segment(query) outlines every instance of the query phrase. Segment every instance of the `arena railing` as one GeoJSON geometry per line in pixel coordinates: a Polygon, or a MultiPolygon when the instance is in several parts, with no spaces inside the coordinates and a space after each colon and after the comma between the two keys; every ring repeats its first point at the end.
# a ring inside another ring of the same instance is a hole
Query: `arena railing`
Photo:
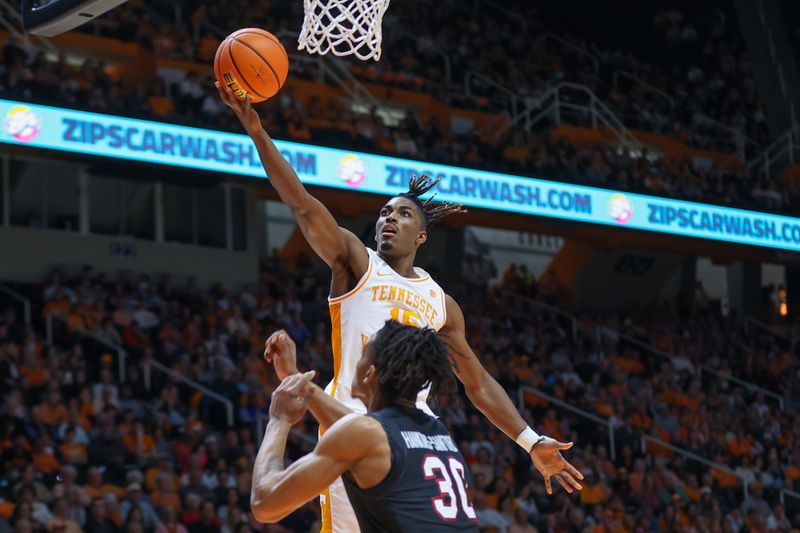
{"type": "Polygon", "coordinates": [[[503,98],[490,98],[490,100],[497,102],[506,111],[510,113],[512,117],[516,117],[523,102],[521,98],[514,91],[491,78],[485,75],[469,69],[465,74],[464,83],[464,90],[466,95],[471,98],[481,97],[483,95],[474,94],[473,80],[477,80],[487,86],[491,87],[504,96],[503,98]]]}
{"type": "Polygon", "coordinates": [[[536,307],[560,316],[568,322],[570,328],[573,341],[577,340],[578,332],[578,320],[574,315],[564,310],[516,293],[506,290],[502,290],[503,294],[516,299],[523,301],[531,306],[536,307]]]}
{"type": "MultiPolygon", "coordinates": [[[[525,399],[526,393],[535,395],[561,408],[606,428],[609,436],[609,454],[612,461],[616,461],[616,454],[614,432],[615,426],[612,420],[603,418],[552,396],[536,388],[528,386],[521,386],[518,392],[518,407],[521,411],[526,408],[525,399]]],[[[707,459],[690,451],[671,444],[652,436],[642,434],[640,441],[643,454],[647,451],[646,444],[650,442],[657,446],[664,448],[687,459],[698,462],[706,466],[722,471],[739,479],[742,485],[744,499],[748,494],[748,486],[746,480],[734,471],[725,466],[707,459]]]]}
{"type": "Polygon", "coordinates": [[[781,344],[783,348],[787,348],[791,347],[792,343],[791,339],[775,331],[766,323],[752,316],[747,316],[744,320],[745,333],[749,335],[753,329],[757,329],[772,337],[781,344]]]}
{"type": "MultiPolygon", "coordinates": [[[[406,38],[418,46],[420,41],[420,37],[402,28],[392,26],[385,31],[384,39],[390,43],[394,43],[400,38],[406,38]]],[[[447,53],[435,46],[427,46],[424,48],[434,53],[442,59],[448,91],[451,91],[452,78],[451,59],[447,53]]]]}
{"type": "Polygon", "coordinates": [[[680,455],[690,460],[694,461],[736,477],[740,480],[743,490],[743,497],[747,498],[749,491],[749,486],[745,478],[738,474],[733,470],[725,466],[707,459],[697,454],[674,445],[653,436],[642,434],[641,439],[642,453],[647,453],[647,442],[652,443],[657,446],[664,448],[672,452],[680,455]]]}
{"type": "Polygon", "coordinates": [[[31,325],[31,301],[20,293],[9,287],[3,284],[0,284],[0,292],[4,293],[12,300],[21,305],[23,312],[23,317],[25,325],[31,325]]]}
{"type": "Polygon", "coordinates": [[[556,124],[569,123],[597,130],[602,126],[610,131],[622,145],[641,150],[642,144],[628,129],[615,113],[598,98],[590,88],[583,85],[569,82],[560,82],[535,98],[525,99],[526,108],[518,112],[514,112],[511,121],[495,133],[498,137],[510,129],[521,124],[529,131],[542,120],[549,119],[556,124]],[[583,119],[588,119],[588,125],[583,119]]]}
{"type": "Polygon", "coordinates": [[[758,16],[762,32],[766,35],[769,53],[772,64],[772,68],[777,72],[779,85],[782,97],[784,102],[788,103],[790,119],[792,125],[792,129],[797,129],[797,118],[795,106],[792,96],[786,80],[783,63],[779,60],[778,51],[772,25],[767,19],[764,2],[757,2],[758,16]]]}
{"type": "Polygon", "coordinates": [[[144,368],[144,381],[145,387],[149,392],[152,384],[151,367],[201,392],[205,395],[223,404],[226,410],[227,424],[231,428],[235,423],[233,402],[198,382],[182,374],[151,358],[148,358],[142,361],[144,368]]]}
{"type": "Polygon", "coordinates": [[[29,43],[31,38],[36,39],[45,49],[50,54],[58,55],[59,51],[57,47],[50,42],[46,37],[21,32],[23,26],[22,15],[19,8],[20,4],[18,1],[15,5],[6,0],[0,0],[0,8],[8,14],[10,14],[10,19],[13,20],[13,24],[7,16],[0,16],[0,26],[6,29],[9,33],[18,37],[24,41],[29,43]]]}
{"type": "MultiPolygon", "coordinates": [[[[212,399],[221,403],[225,406],[228,427],[233,426],[234,422],[234,409],[233,402],[198,382],[193,380],[155,360],[148,358],[142,361],[145,388],[150,391],[152,384],[151,367],[163,373],[184,384],[201,392],[212,399]]],[[[108,341],[90,332],[76,332],[82,337],[91,339],[95,342],[116,353],[118,362],[119,382],[126,382],[126,367],[127,353],[124,348],[108,341]]],[[[46,337],[48,344],[52,345],[55,339],[55,321],[59,322],[62,327],[67,325],[66,318],[57,313],[52,313],[45,319],[46,337]]]]}
{"type": "MultiPolygon", "coordinates": [[[[747,136],[741,128],[732,127],[720,121],[702,113],[696,113],[693,118],[693,124],[709,126],[716,130],[720,130],[728,132],[732,141],[732,146],[735,152],[743,163],[749,159],[748,155],[752,153],[754,158],[762,149],[762,146],[754,140],[747,136]]],[[[694,132],[694,136],[698,138],[703,139],[713,148],[730,150],[730,145],[725,143],[724,138],[719,135],[704,135],[698,132],[694,132]]]]}
{"type": "Polygon", "coordinates": [[[526,408],[525,399],[525,394],[527,393],[535,395],[570,412],[593,422],[598,425],[605,426],[608,432],[608,441],[609,453],[612,460],[616,460],[616,446],[614,434],[614,425],[610,420],[602,418],[585,410],[574,406],[566,402],[533,387],[527,386],[521,386],[518,391],[518,409],[521,411],[526,408]]]}
{"type": "MultiPolygon", "coordinates": [[[[687,363],[702,374],[704,372],[713,375],[718,379],[732,382],[742,387],[751,392],[758,392],[776,401],[781,411],[785,411],[785,398],[781,395],[740,378],[726,374],[720,371],[705,365],[693,366],[687,359],[687,363]]],[[[663,351],[652,345],[606,326],[599,326],[598,331],[614,338],[623,340],[662,358],[674,364],[677,357],[663,351]]]]}
{"type": "Polygon", "coordinates": [[[748,161],[747,168],[751,171],[762,172],[767,178],[771,178],[773,171],[782,169],[786,166],[800,163],[800,127],[792,127],[774,140],[770,145],[763,149],[762,153],[748,161]]]}
{"type": "Polygon", "coordinates": [[[555,41],[562,46],[571,50],[589,59],[592,63],[595,74],[598,74],[600,70],[599,60],[597,56],[582,47],[570,42],[563,38],[551,32],[544,32],[540,37],[545,44],[549,40],[555,41]]]}
{"type": "Polygon", "coordinates": [[[674,98],[666,92],[634,75],[627,71],[619,69],[617,69],[613,72],[612,77],[613,85],[615,89],[619,89],[620,82],[620,78],[624,78],[629,80],[636,84],[645,88],[649,91],[667,101],[672,110],[676,108],[676,104],[674,98]]]}
{"type": "MultiPolygon", "coordinates": [[[[76,332],[82,337],[90,339],[107,349],[117,354],[118,374],[118,378],[120,382],[126,381],[126,365],[127,353],[123,348],[112,343],[90,332],[76,332]]],[[[67,327],[67,319],[62,315],[58,313],[51,313],[45,318],[46,340],[49,345],[53,344],[55,340],[55,321],[57,320],[62,327],[67,327]]]]}

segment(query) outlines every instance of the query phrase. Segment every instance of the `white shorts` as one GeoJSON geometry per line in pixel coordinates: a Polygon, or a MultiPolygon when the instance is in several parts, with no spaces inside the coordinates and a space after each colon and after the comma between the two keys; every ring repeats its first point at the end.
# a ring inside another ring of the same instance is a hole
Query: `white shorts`
{"type": "Polygon", "coordinates": [[[322,510],[322,526],[321,533],[360,533],[360,529],[354,512],[350,503],[342,479],[338,478],[327,490],[320,495],[320,502],[322,510]]]}

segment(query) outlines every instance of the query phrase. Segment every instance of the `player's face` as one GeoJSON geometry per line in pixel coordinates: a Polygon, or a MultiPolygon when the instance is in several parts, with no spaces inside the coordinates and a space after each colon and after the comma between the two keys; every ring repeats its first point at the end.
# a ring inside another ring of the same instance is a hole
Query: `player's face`
{"type": "Polygon", "coordinates": [[[424,222],[421,211],[411,200],[401,197],[394,197],[381,210],[376,225],[376,239],[379,251],[387,255],[402,257],[415,252],[418,247],[426,241],[427,233],[424,229],[424,222]]]}
{"type": "Polygon", "coordinates": [[[373,362],[373,356],[374,350],[372,342],[368,342],[363,348],[361,357],[357,364],[354,378],[351,387],[351,392],[354,397],[362,401],[369,411],[370,405],[376,394],[377,389],[376,372],[373,362]]]}

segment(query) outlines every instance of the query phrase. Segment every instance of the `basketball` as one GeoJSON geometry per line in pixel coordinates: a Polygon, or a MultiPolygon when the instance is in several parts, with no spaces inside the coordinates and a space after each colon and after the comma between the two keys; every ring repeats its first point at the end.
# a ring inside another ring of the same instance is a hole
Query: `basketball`
{"type": "Polygon", "coordinates": [[[276,94],[286,81],[288,73],[288,55],[277,37],[268,31],[256,28],[246,28],[235,32],[228,36],[217,49],[214,62],[215,77],[220,84],[231,88],[236,96],[242,99],[249,95],[254,103],[262,102],[276,94]]]}

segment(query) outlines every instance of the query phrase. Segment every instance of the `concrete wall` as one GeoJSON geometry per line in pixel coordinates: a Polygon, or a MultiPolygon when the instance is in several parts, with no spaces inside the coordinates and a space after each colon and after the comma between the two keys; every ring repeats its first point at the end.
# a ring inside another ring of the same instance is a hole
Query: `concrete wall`
{"type": "Polygon", "coordinates": [[[249,252],[230,252],[226,250],[179,244],[158,244],[149,241],[93,235],[83,235],[72,232],[14,227],[0,227],[0,281],[43,282],[56,264],[64,264],[72,271],[89,263],[98,271],[107,273],[112,276],[124,271],[147,273],[153,275],[168,273],[179,283],[189,276],[195,276],[203,286],[220,280],[232,288],[254,283],[258,280],[258,255],[251,244],[249,252]]]}
{"type": "Polygon", "coordinates": [[[677,277],[681,276],[684,269],[684,257],[676,254],[630,249],[619,251],[596,251],[582,266],[574,284],[575,303],[578,308],[601,310],[628,309],[650,304],[662,299],[675,298],[683,284],[677,277]]]}

